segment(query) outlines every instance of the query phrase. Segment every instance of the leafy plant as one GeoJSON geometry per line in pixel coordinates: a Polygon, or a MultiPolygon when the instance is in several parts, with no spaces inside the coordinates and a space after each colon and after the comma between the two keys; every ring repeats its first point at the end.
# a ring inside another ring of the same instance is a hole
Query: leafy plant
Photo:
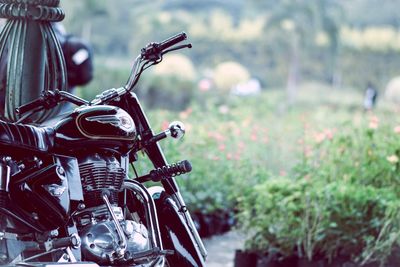
{"type": "Polygon", "coordinates": [[[293,255],[310,259],[321,258],[330,261],[338,257],[349,259],[361,264],[372,262],[385,262],[397,242],[400,232],[398,209],[400,208],[398,182],[398,176],[400,145],[398,138],[400,128],[392,122],[379,120],[378,116],[367,116],[358,126],[350,125],[342,127],[341,132],[326,130],[307,137],[304,146],[310,146],[310,153],[303,154],[303,159],[290,172],[292,178],[274,178],[254,187],[248,194],[241,199],[239,216],[242,228],[249,232],[248,249],[264,252],[274,250],[286,257],[293,255]]]}
{"type": "Polygon", "coordinates": [[[400,204],[395,194],[388,189],[378,189],[371,186],[360,187],[349,183],[334,182],[327,184],[315,184],[302,180],[293,180],[286,178],[277,178],[256,186],[250,194],[242,198],[240,206],[241,210],[239,217],[242,229],[247,229],[249,236],[247,240],[247,249],[261,252],[270,251],[277,251],[284,257],[295,255],[312,260],[316,258],[323,258],[330,261],[335,258],[342,257],[365,263],[377,259],[384,261],[383,254],[388,254],[400,232],[400,227],[397,214],[393,212],[400,204]]]}

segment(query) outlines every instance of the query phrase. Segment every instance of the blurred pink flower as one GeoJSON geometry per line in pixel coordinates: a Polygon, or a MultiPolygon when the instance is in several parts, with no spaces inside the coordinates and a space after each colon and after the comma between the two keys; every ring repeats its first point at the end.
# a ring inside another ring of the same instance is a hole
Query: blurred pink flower
{"type": "Polygon", "coordinates": [[[379,118],[376,116],[371,116],[370,119],[369,124],[369,128],[372,129],[377,129],[379,125],[379,118]]]}
{"type": "Polygon", "coordinates": [[[281,170],[280,172],[280,176],[286,176],[287,174],[287,172],[285,170],[281,170]]]}
{"type": "Polygon", "coordinates": [[[211,159],[211,160],[218,161],[220,160],[220,157],[216,156],[212,156],[211,159]]]}
{"type": "Polygon", "coordinates": [[[325,129],[324,132],[325,136],[328,140],[332,140],[333,139],[333,135],[334,135],[333,131],[329,129],[325,129]]]}
{"type": "Polygon", "coordinates": [[[233,132],[235,136],[240,136],[241,132],[240,128],[239,127],[235,127],[237,128],[234,128],[233,132]]]}
{"type": "Polygon", "coordinates": [[[322,133],[317,133],[314,135],[314,139],[316,143],[321,143],[325,140],[325,136],[326,137],[324,132],[320,132],[322,133]]]}
{"type": "Polygon", "coordinates": [[[250,117],[245,118],[242,122],[242,126],[245,128],[247,128],[250,124],[251,126],[252,120],[252,118],[250,117]]]}
{"type": "Polygon", "coordinates": [[[394,164],[399,162],[399,160],[398,156],[394,155],[390,155],[392,156],[388,156],[386,159],[391,163],[394,164]]]}
{"type": "Polygon", "coordinates": [[[260,130],[260,126],[256,124],[254,126],[253,124],[252,131],[255,132],[259,132],[260,130]]]}
{"type": "Polygon", "coordinates": [[[209,137],[217,141],[217,142],[221,142],[225,141],[225,136],[217,132],[209,132],[208,134],[208,138],[209,137]]]}
{"type": "Polygon", "coordinates": [[[179,113],[179,117],[182,119],[187,119],[189,116],[193,111],[193,109],[189,107],[189,108],[186,109],[186,110],[179,113]]]}
{"type": "Polygon", "coordinates": [[[212,86],[212,83],[210,79],[203,78],[205,79],[200,80],[198,84],[198,87],[200,91],[205,92],[210,90],[212,86]]]}
{"type": "Polygon", "coordinates": [[[230,160],[232,159],[232,154],[231,153],[227,153],[226,156],[227,159],[230,160]]]}
{"type": "Polygon", "coordinates": [[[306,146],[304,149],[303,154],[304,152],[304,156],[308,158],[312,156],[313,152],[312,147],[310,146],[306,146]]]}
{"type": "Polygon", "coordinates": [[[240,150],[241,150],[245,148],[245,143],[242,141],[241,140],[238,144],[239,151],[240,150]]]}
{"type": "Polygon", "coordinates": [[[164,130],[168,129],[168,127],[170,123],[167,121],[165,119],[162,123],[162,127],[161,125],[162,130],[164,130]]]}
{"type": "Polygon", "coordinates": [[[379,125],[378,122],[372,121],[370,121],[369,124],[369,128],[372,129],[377,129],[379,125]]]}
{"type": "Polygon", "coordinates": [[[379,123],[379,118],[376,116],[371,116],[370,118],[370,122],[374,122],[379,123]]]}
{"type": "Polygon", "coordinates": [[[394,131],[396,134],[400,134],[400,124],[398,127],[397,125],[394,129],[394,131]]]}
{"type": "Polygon", "coordinates": [[[234,159],[237,161],[239,161],[241,157],[241,155],[239,152],[235,154],[234,159]]]}
{"type": "Polygon", "coordinates": [[[186,133],[190,132],[192,129],[192,124],[188,123],[185,123],[185,129],[186,133]]]}
{"type": "Polygon", "coordinates": [[[221,105],[219,108],[219,112],[222,114],[228,114],[230,110],[228,106],[226,105],[221,105]]]}
{"type": "Polygon", "coordinates": [[[257,141],[258,138],[256,134],[254,133],[252,133],[250,137],[252,141],[257,141]]]}
{"type": "Polygon", "coordinates": [[[219,151],[224,151],[226,147],[225,144],[220,144],[218,148],[219,151]]]}

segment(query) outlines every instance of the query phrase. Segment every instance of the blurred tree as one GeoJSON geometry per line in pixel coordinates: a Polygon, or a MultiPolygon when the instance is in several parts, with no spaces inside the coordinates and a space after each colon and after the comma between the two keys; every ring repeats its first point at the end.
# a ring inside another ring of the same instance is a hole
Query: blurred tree
{"type": "Polygon", "coordinates": [[[312,41],[315,40],[316,34],[321,31],[325,32],[328,37],[328,43],[331,57],[330,64],[331,82],[334,82],[336,61],[339,45],[339,34],[341,19],[341,9],[340,5],[332,0],[318,0],[314,1],[300,0],[284,0],[277,4],[276,1],[268,0],[254,0],[255,7],[259,9],[267,9],[271,12],[266,27],[266,31],[273,29],[280,28],[283,33],[287,35],[287,44],[289,48],[289,61],[287,81],[287,91],[289,105],[294,101],[301,74],[301,62],[302,54],[308,50],[314,45],[312,41]]]}
{"type": "Polygon", "coordinates": [[[395,28],[400,28],[399,1],[397,0],[351,0],[353,1],[340,0],[341,4],[342,4],[347,15],[347,20],[350,25],[356,27],[360,28],[364,28],[372,25],[379,26],[387,26],[389,25],[395,28]]]}
{"type": "Polygon", "coordinates": [[[340,75],[337,62],[339,53],[340,45],[340,29],[341,25],[345,22],[344,17],[343,7],[339,1],[329,0],[318,0],[318,15],[317,19],[320,24],[322,31],[326,33],[328,37],[329,54],[328,73],[328,78],[330,83],[335,87],[339,86],[340,80],[340,75]]]}
{"type": "Polygon", "coordinates": [[[213,68],[220,63],[226,61],[237,61],[248,69],[251,76],[259,78],[267,88],[286,86],[294,97],[298,83],[301,79],[327,82],[337,85],[341,82],[345,85],[358,86],[363,82],[362,77],[371,76],[374,81],[387,82],[387,77],[398,71],[400,63],[399,56],[395,53],[398,46],[398,33],[400,17],[397,12],[398,0],[352,0],[284,0],[280,1],[264,0],[205,0],[200,2],[180,0],[156,0],[152,1],[130,0],[62,0],[67,15],[64,22],[68,32],[85,36],[93,45],[97,57],[105,67],[129,66],[131,60],[147,42],[161,40],[180,31],[186,31],[195,49],[181,52],[189,57],[200,71],[213,68]],[[382,45],[382,40],[386,40],[387,45],[382,45]]]}

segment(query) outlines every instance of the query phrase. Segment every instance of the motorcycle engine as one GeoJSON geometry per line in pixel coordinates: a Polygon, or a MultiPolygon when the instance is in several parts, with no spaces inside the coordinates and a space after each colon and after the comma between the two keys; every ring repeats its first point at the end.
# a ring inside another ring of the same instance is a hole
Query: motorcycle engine
{"type": "Polygon", "coordinates": [[[87,208],[98,206],[104,204],[102,197],[103,190],[110,192],[110,202],[115,204],[118,200],[118,192],[121,188],[125,175],[125,170],[120,165],[119,161],[113,156],[106,156],[98,154],[95,154],[79,160],[79,168],[83,189],[84,201],[87,208]]]}
{"type": "MultiPolygon", "coordinates": [[[[85,260],[94,261],[103,264],[112,264],[116,261],[122,261],[118,258],[117,251],[120,249],[119,244],[119,238],[116,232],[116,228],[113,221],[104,221],[88,226],[80,233],[82,244],[81,246],[83,254],[85,260]]],[[[128,260],[132,257],[134,253],[140,252],[149,249],[148,233],[145,226],[134,221],[128,220],[120,221],[120,224],[126,236],[127,242],[127,248],[124,256],[124,260],[128,260]]]]}
{"type": "Polygon", "coordinates": [[[148,232],[145,226],[139,221],[129,220],[125,220],[123,214],[122,210],[118,205],[118,195],[125,177],[125,172],[116,158],[112,156],[107,156],[96,154],[79,160],[79,167],[83,190],[84,200],[86,208],[78,213],[75,217],[77,221],[82,244],[81,247],[84,260],[93,261],[102,264],[117,264],[125,260],[129,260],[135,253],[142,252],[149,249],[149,243],[148,232]],[[119,256],[120,244],[120,238],[116,228],[115,223],[119,223],[125,235],[127,246],[123,259],[119,256]],[[107,190],[112,209],[117,218],[118,222],[114,222],[110,213],[103,200],[102,195],[104,190],[107,190]]]}

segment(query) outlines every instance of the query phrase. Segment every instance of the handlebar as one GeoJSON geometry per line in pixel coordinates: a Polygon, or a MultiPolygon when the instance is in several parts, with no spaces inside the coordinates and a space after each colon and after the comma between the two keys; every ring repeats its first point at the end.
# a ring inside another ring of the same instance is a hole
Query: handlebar
{"type": "Polygon", "coordinates": [[[54,108],[60,101],[67,101],[77,105],[96,105],[105,103],[130,91],[134,88],[137,83],[142,72],[150,66],[161,62],[163,54],[173,51],[185,48],[192,48],[191,44],[187,44],[171,47],[187,39],[187,36],[185,32],[181,32],[159,43],[151,43],[141,50],[141,54],[136,58],[129,78],[127,84],[123,87],[115,89],[110,89],[100,95],[90,102],[73,95],[67,92],[57,90],[51,91],[47,91],[41,94],[39,98],[21,106],[16,108],[16,112],[21,115],[32,110],[31,114],[40,110],[54,108]]]}
{"type": "Polygon", "coordinates": [[[44,101],[43,97],[40,97],[36,99],[15,109],[16,113],[19,114],[23,114],[34,109],[39,108],[37,107],[42,107],[44,103],[44,101]]]}
{"type": "Polygon", "coordinates": [[[185,32],[181,32],[163,41],[159,44],[159,48],[161,52],[162,51],[174,45],[187,39],[187,36],[185,32]]]}
{"type": "Polygon", "coordinates": [[[59,103],[63,101],[67,101],[72,103],[76,105],[84,105],[90,103],[85,100],[80,98],[70,93],[56,89],[55,90],[43,92],[40,97],[28,103],[16,108],[16,112],[21,115],[30,111],[37,109],[49,109],[55,107],[59,103]]]}
{"type": "Polygon", "coordinates": [[[159,43],[149,43],[146,47],[141,50],[141,57],[144,59],[152,60],[156,61],[162,57],[163,52],[168,52],[167,49],[187,39],[187,36],[185,32],[181,32],[159,43]]]}

